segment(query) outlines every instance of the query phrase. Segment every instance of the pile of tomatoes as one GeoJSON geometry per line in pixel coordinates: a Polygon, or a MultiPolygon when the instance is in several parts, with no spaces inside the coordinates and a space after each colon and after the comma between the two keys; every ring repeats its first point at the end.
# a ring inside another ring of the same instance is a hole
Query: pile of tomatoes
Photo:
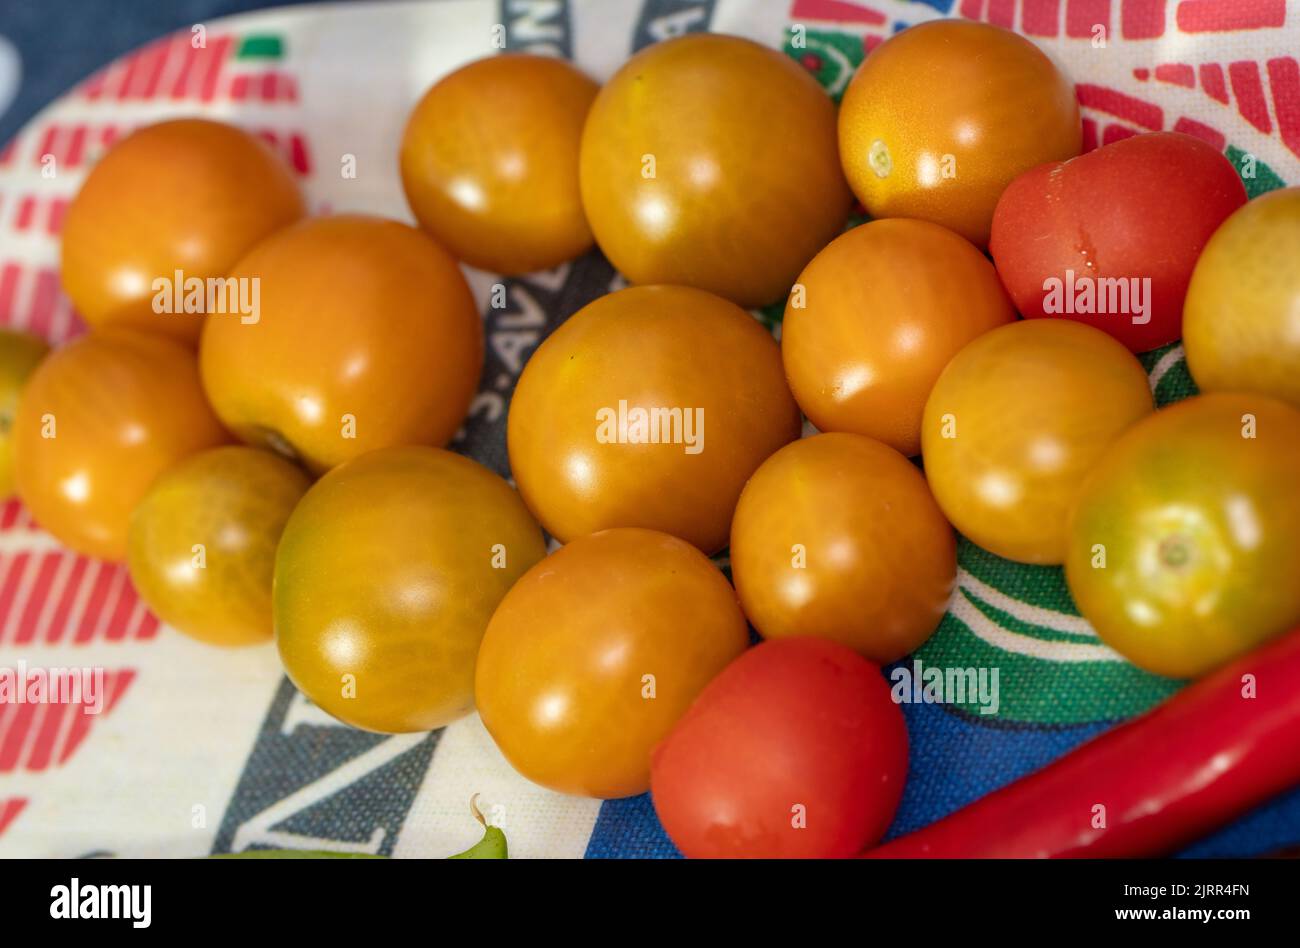
{"type": "Polygon", "coordinates": [[[98,163],[67,212],[63,284],[93,331],[46,356],[39,344],[12,335],[0,351],[14,425],[2,446],[20,496],[44,527],[74,550],[127,564],[142,596],[166,623],[221,646],[275,640],[289,678],[315,703],[349,725],[386,733],[436,729],[476,709],[504,755],[526,777],[559,791],[611,799],[650,791],[667,832],[686,855],[847,856],[874,844],[889,825],[907,774],[907,730],[879,668],[920,647],[942,619],[957,574],[954,528],[994,554],[1030,564],[1062,564],[1078,607],[1106,642],[1145,670],[1198,677],[1300,622],[1300,189],[1251,200],[1227,158],[1195,138],[1162,132],[1131,137],[1085,155],[1073,84],[1029,41],[989,25],[944,20],[906,29],[869,55],[837,108],[812,78],[788,57],[738,37],[692,34],[643,49],[601,87],[563,61],[527,55],[490,56],[442,78],[415,107],[400,148],[400,175],[418,227],[362,215],[308,217],[292,176],[257,139],[201,119],[164,122],[132,133],[98,163]],[[577,311],[532,353],[510,402],[507,442],[514,483],[445,449],[465,417],[483,365],[483,327],[458,262],[508,275],[557,267],[595,244],[632,284],[577,311]],[[1157,412],[1138,354],[1181,339],[1202,394],[1157,412]],[[747,310],[786,300],[780,343],[747,310]],[[729,547],[733,585],[709,557],[729,547]],[[855,197],[872,220],[845,230],[855,197]],[[921,107],[906,89],[938,90],[921,107]]]}

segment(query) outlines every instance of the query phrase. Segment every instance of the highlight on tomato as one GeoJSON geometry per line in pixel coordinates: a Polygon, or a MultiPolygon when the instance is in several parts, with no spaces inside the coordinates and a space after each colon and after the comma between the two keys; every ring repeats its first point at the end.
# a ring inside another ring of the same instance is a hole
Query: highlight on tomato
{"type": "Polygon", "coordinates": [[[733,511],[746,480],[767,456],[800,434],[799,412],[785,381],[778,344],[760,323],[738,307],[718,296],[688,287],[632,287],[599,298],[568,319],[543,342],[526,364],[510,404],[507,431],[510,466],[524,500],[549,532],[563,542],[612,527],[641,527],[671,533],[712,554],[726,545],[733,511]]]}
{"type": "Polygon", "coordinates": [[[650,788],[650,755],[708,682],[748,646],[748,629],[733,590],[717,567],[689,543],[659,532],[630,528],[607,530],[572,541],[529,570],[506,595],[491,620],[478,657],[475,692],[482,721],[507,760],[527,779],[559,792],[609,799],[641,794],[650,788]]]}
{"type": "Polygon", "coordinates": [[[817,636],[838,642],[881,664],[900,659],[927,640],[943,617],[956,577],[955,537],[919,470],[903,456],[883,443],[853,434],[831,433],[798,440],[779,450],[760,466],[743,490],[733,521],[729,554],[734,582],[746,615],[765,639],[817,636]]]}
{"type": "Polygon", "coordinates": [[[916,217],[948,227],[982,248],[988,243],[994,209],[1005,187],[1021,173],[1043,163],[1075,157],[1082,149],[1082,121],[1073,85],[1046,54],[1022,36],[994,25],[948,18],[914,25],[889,38],[866,57],[844,93],[838,120],[839,149],[844,171],[855,194],[872,217],[916,217]]]}
{"type": "Polygon", "coordinates": [[[1175,341],[1182,333],[1184,302],[1198,257],[1219,226],[1246,202],[1246,191],[1231,162],[1219,150],[1189,134],[1154,132],[1123,139],[1068,161],[1041,165],[1015,179],[1004,192],[994,214],[990,249],[1000,275],[1021,313],[1028,318],[1050,317],[1081,321],[1113,336],[1134,352],[1148,351],[1175,341]]]}
{"type": "Polygon", "coordinates": [[[192,638],[215,645],[234,646],[270,641],[273,628],[271,597],[275,552],[286,521],[311,482],[299,467],[265,450],[242,446],[226,446],[196,453],[162,473],[132,512],[129,525],[127,561],[132,581],[144,602],[163,622],[192,638]]]}
{"type": "Polygon", "coordinates": [[[921,418],[930,389],[949,360],[971,339],[1017,317],[992,265],[972,244],[943,227],[920,220],[890,219],[870,222],[846,232],[820,251],[802,272],[787,303],[782,328],[782,355],[791,389],[802,410],[819,430],[852,432],[874,438],[911,457],[921,452],[921,418]]]}
{"type": "Polygon", "coordinates": [[[303,217],[306,207],[292,171],[266,143],[236,127],[207,119],[187,118],[164,121],[139,128],[115,144],[94,166],[67,209],[62,229],[62,284],[77,309],[92,327],[120,325],[168,334],[192,343],[198,339],[205,316],[190,313],[156,312],[152,305],[161,285],[172,296],[188,282],[222,277],[259,240],[303,217]]]}
{"type": "Polygon", "coordinates": [[[1283,402],[1259,393],[1211,393],[1175,403],[1138,422],[1106,450],[1080,490],[1070,518],[1066,578],[1077,606],[1107,644],[1146,671],[1175,678],[1197,677],[1300,624],[1300,491],[1300,411],[1283,402]]]}
{"type": "Polygon", "coordinates": [[[583,204],[598,245],[612,264],[634,284],[683,284],[713,292],[747,308],[780,300],[803,267],[843,226],[852,200],[837,159],[835,109],[828,95],[802,67],[780,52],[740,37],[694,32],[651,45],[631,57],[602,88],[588,115],[581,146],[580,179],[583,204]]]}
{"type": "Polygon", "coordinates": [[[956,529],[984,549],[1005,558],[1033,564],[1059,564],[1065,560],[1068,514],[1084,478],[1108,446],[1133,424],[1153,411],[1153,400],[1146,373],[1134,355],[1108,334],[1074,321],[1043,319],[1018,321],[979,336],[958,353],[941,374],[926,404],[922,433],[922,451],[928,482],[941,509],[956,529]]]}
{"type": "Polygon", "coordinates": [[[40,525],[68,548],[108,561],[126,559],[129,516],[159,475],[190,454],[230,440],[204,398],[194,353],[187,345],[163,335],[113,327],[77,338],[49,355],[32,373],[21,395],[14,427],[15,479],[19,496],[40,525]]]}
{"type": "Polygon", "coordinates": [[[709,683],[654,754],[651,781],[652,802],[666,832],[683,855],[694,858],[848,858],[878,841],[891,823],[901,797],[908,768],[908,739],[903,717],[878,667],[842,645],[816,637],[764,642],[737,658],[709,683]]]}
{"type": "Polygon", "coordinates": [[[473,61],[439,80],[416,105],[407,122],[400,149],[400,170],[406,197],[420,225],[457,257],[473,266],[503,274],[520,274],[554,267],[585,252],[594,242],[581,203],[578,179],[579,150],[585,118],[600,86],[569,63],[552,56],[506,53],[473,61]]]}
{"type": "Polygon", "coordinates": [[[231,278],[259,286],[257,313],[208,318],[199,349],[204,388],[222,422],[247,443],[277,450],[319,473],[374,449],[405,444],[445,445],[461,425],[475,390],[483,363],[483,329],[471,292],[456,262],[427,233],[398,222],[359,214],[311,219],[283,230],[257,245],[231,270],[231,278]]]}

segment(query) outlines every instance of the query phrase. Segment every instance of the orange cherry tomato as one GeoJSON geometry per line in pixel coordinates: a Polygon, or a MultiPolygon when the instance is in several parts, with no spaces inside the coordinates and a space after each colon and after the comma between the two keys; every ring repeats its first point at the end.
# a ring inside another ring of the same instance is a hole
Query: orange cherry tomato
{"type": "Polygon", "coordinates": [[[527,779],[561,792],[604,798],[633,796],[649,789],[651,754],[704,686],[748,645],[747,627],[733,590],[719,570],[691,545],[662,533],[639,529],[613,529],[575,540],[533,567],[511,589],[492,618],[479,653],[475,688],[482,721],[507,759],[527,779]]]}
{"type": "Polygon", "coordinates": [[[32,374],[21,397],[14,430],[15,476],[19,495],[41,526],[73,550],[107,560],[126,558],[129,515],[161,473],[186,456],[229,439],[204,398],[193,351],[175,339],[121,328],[111,328],[78,338],[50,355],[32,374]]]}
{"type": "Polygon", "coordinates": [[[1227,219],[1212,236],[1195,266],[1184,309],[1183,336],[1188,366],[1201,391],[1249,391],[1270,394],[1300,408],[1300,264],[1300,188],[1289,188],[1255,198],[1227,219]]]}
{"type": "Polygon", "coordinates": [[[927,402],[922,427],[923,455],[928,481],[941,508],[956,528],[981,547],[1006,558],[1034,564],[1060,564],[1066,555],[1066,518],[1084,477],[1104,451],[1124,430],[1154,410],[1147,375],[1134,355],[1105,332],[1069,320],[1021,320],[980,336],[958,353],[941,375],[927,402]]]}
{"type": "Polygon", "coordinates": [[[31,373],[48,353],[50,347],[44,340],[30,333],[0,328],[0,499],[7,498],[14,492],[14,440],[13,428],[21,391],[31,373]]]}
{"type": "Polygon", "coordinates": [[[655,44],[633,56],[604,86],[591,109],[582,140],[581,183],[583,204],[601,250],[631,282],[684,284],[709,290],[748,308],[769,303],[783,296],[807,261],[842,228],[852,200],[837,161],[834,105],[815,80],[787,56],[742,38],[712,34],[691,34],[655,44]]]}
{"type": "Polygon", "coordinates": [[[489,619],[509,587],[546,553],[541,531],[509,484],[482,465],[447,451],[421,446],[381,449],[348,462],[325,475],[306,494],[286,524],[277,552],[273,591],[275,633],[282,662],[293,683],[318,706],[351,726],[384,733],[427,731],[450,723],[473,709],[475,659],[489,619]]]}
{"type": "Polygon", "coordinates": [[[1074,601],[1105,642],[1141,668],[1176,678],[1199,676],[1300,624],[1300,491],[1300,411],[1269,396],[1253,393],[1212,393],[1173,404],[1136,424],[1107,450],[1083,485],[1071,516],[1066,576],[1074,601]]]}
{"type": "Polygon", "coordinates": [[[725,546],[732,514],[745,481],[769,454],[799,435],[799,412],[784,380],[778,345],[765,328],[739,307],[709,293],[685,287],[635,287],[599,298],[566,321],[538,348],[524,369],[512,399],[507,426],[510,464],[521,494],[549,532],[564,541],[611,527],[636,526],[678,535],[711,554],[725,546]]]}
{"type": "Polygon", "coordinates": [[[839,115],[839,145],[844,171],[855,194],[873,217],[915,217],[945,225],[981,247],[987,246],[994,209],[1004,188],[1021,173],[1037,165],[1078,156],[1082,147],[1082,122],[1073,85],[1038,48],[1018,34],[991,25],[956,19],[922,23],[896,34],[868,55],[846,90],[839,115]]]}
{"type": "Polygon", "coordinates": [[[135,588],[159,618],[187,636],[216,645],[233,646],[269,641],[272,635],[271,587],[276,547],[288,517],[311,483],[303,470],[270,452],[242,446],[227,446],[197,453],[185,459],[159,477],[131,515],[128,537],[128,565],[135,588]]]}
{"type": "Polygon", "coordinates": [[[174,283],[176,271],[200,280],[223,276],[256,241],[302,217],[306,207],[292,172],[264,142],[233,126],[202,119],[178,119],[143,127],[118,142],[94,167],[66,211],[62,241],[62,281],[68,295],[90,326],[121,324],[163,332],[191,341],[198,340],[202,316],[155,313],[149,302],[156,296],[155,279],[174,283]]]}
{"type": "Polygon", "coordinates": [[[483,360],[483,329],[471,293],[456,263],[424,232],[394,221],[360,215],[313,219],[286,229],[261,243],[234,267],[231,276],[260,284],[260,310],[256,317],[210,316],[199,349],[204,386],[221,420],[244,440],[295,457],[318,473],[369,450],[399,444],[446,444],[462,423],[477,384],[483,360]]]}
{"type": "Polygon", "coordinates": [[[750,479],[740,499],[732,526],[730,555],[733,578],[745,613],[765,639],[812,636],[834,640],[883,665],[917,649],[932,633],[944,615],[956,574],[955,538],[919,470],[901,454],[878,441],[852,434],[834,432],[796,441],[773,454],[750,479]]]}
{"type": "Polygon", "coordinates": [[[783,359],[792,390],[805,415],[822,431],[849,431],[881,440],[907,456],[921,452],[921,420],[926,398],[943,368],[956,352],[977,335],[1015,319],[1016,314],[992,265],[972,244],[944,228],[924,221],[891,219],[871,222],[846,232],[821,251],[803,271],[787,304],[782,330],[783,359]]]}
{"type": "Polygon", "coordinates": [[[405,193],[418,222],[457,257],[478,268],[505,274],[519,274],[554,267],[585,252],[594,241],[581,204],[578,180],[579,149],[584,122],[599,85],[563,60],[539,55],[505,54],[477,60],[444,77],[427,92],[410,115],[401,145],[400,164],[405,193]]]}

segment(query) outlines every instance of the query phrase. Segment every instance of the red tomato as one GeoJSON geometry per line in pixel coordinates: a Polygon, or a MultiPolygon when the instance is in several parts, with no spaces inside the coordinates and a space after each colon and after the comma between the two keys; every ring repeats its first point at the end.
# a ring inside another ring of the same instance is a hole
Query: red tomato
{"type": "Polygon", "coordinates": [[[671,840],[691,858],[830,858],[851,856],[878,841],[890,824],[901,796],[908,767],[908,740],[904,720],[878,667],[841,645],[814,637],[760,643],[727,666],[703,691],[655,753],[652,762],[651,787],[655,809],[671,840]]]}
{"type": "Polygon", "coordinates": [[[1021,175],[1004,192],[994,213],[990,249],[999,273],[1021,313],[1028,318],[1052,316],[1080,321],[1105,331],[1136,352],[1149,351],[1180,337],[1183,304],[1195,264],[1207,241],[1222,222],[1246,201],[1246,191],[1230,162],[1216,149],[1193,137],[1178,133],[1157,132],[1125,139],[1069,161],[1043,165],[1021,175]]]}

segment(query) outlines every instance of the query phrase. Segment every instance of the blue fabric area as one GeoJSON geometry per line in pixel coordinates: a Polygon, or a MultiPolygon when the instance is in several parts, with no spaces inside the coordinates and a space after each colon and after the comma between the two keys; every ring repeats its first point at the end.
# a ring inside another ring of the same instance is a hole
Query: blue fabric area
{"type": "MultiPolygon", "coordinates": [[[[886,839],[910,832],[1047,763],[1110,726],[1105,723],[1063,728],[1021,727],[993,727],[953,713],[939,705],[911,704],[902,706],[909,731],[911,771],[899,810],[886,839]]],[[[586,854],[586,858],[673,858],[681,856],[660,828],[649,795],[603,803],[586,854]]],[[[1187,849],[1182,855],[1192,857],[1236,857],[1257,855],[1300,842],[1300,793],[1297,789],[1187,849]]]]}

